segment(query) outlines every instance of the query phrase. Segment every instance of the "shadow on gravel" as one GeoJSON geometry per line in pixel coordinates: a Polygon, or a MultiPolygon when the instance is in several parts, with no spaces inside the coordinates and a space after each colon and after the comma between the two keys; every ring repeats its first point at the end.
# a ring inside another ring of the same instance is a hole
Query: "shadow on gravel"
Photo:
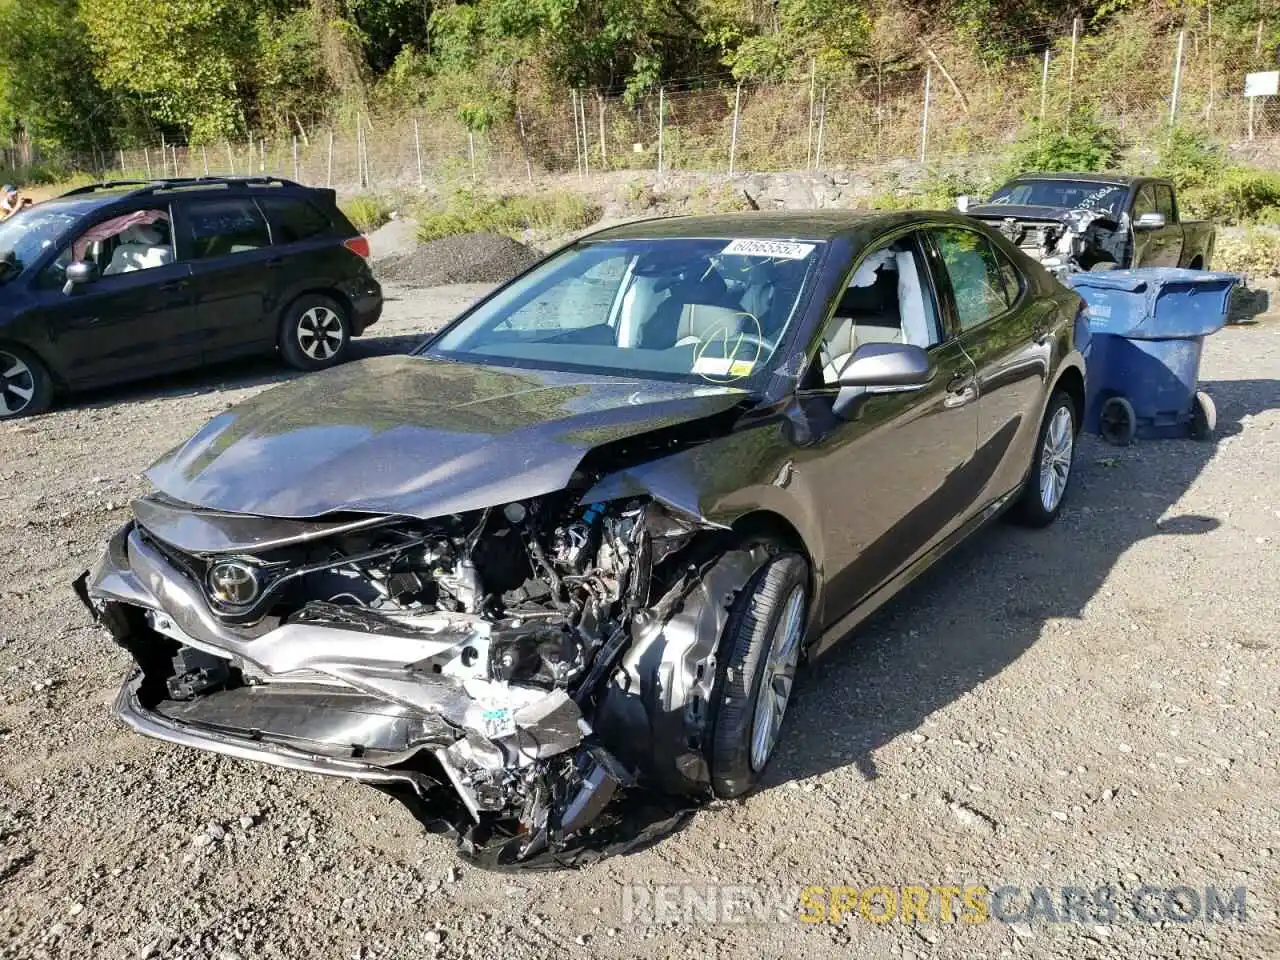
{"type": "Polygon", "coordinates": [[[1210,516],[1173,515],[1157,525],[1214,456],[1217,441],[1241,433],[1244,418],[1280,406],[1280,380],[1211,381],[1202,385],[1218,403],[1219,419],[1215,442],[1155,441],[1122,451],[1085,436],[1077,452],[1077,471],[1064,513],[1057,524],[1038,532],[996,523],[948,556],[802,675],[781,743],[765,777],[765,788],[827,772],[851,763],[870,781],[879,775],[874,751],[917,727],[930,715],[993,677],[1034,644],[1049,619],[1078,618],[1119,558],[1135,543],[1154,536],[1193,536],[1214,530],[1220,521],[1210,516]],[[1159,467],[1142,452],[1159,443],[1159,467]]]}
{"type": "MultiPolygon", "coordinates": [[[[61,410],[99,408],[157,398],[192,396],[225,390],[279,384],[305,374],[287,367],[278,358],[263,356],[245,358],[94,390],[63,397],[49,414],[55,416],[61,410]]],[[[409,353],[427,338],[426,333],[382,336],[368,335],[352,340],[349,362],[372,357],[409,353]]]]}

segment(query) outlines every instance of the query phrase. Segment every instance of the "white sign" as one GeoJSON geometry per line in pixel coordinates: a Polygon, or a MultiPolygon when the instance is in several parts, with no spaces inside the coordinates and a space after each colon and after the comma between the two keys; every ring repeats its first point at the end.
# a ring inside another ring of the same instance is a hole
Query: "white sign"
{"type": "Polygon", "coordinates": [[[732,241],[720,252],[724,255],[734,255],[786,259],[803,259],[809,256],[815,248],[816,244],[763,239],[752,239],[740,238],[732,241]]]}
{"type": "Polygon", "coordinates": [[[1280,90],[1280,71],[1250,73],[1246,75],[1245,94],[1246,98],[1265,96],[1276,96],[1280,90]]]}

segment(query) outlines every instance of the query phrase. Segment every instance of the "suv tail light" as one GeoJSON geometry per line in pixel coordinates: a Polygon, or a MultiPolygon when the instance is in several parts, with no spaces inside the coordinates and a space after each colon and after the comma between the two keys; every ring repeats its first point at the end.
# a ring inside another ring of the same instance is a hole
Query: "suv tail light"
{"type": "Polygon", "coordinates": [[[364,259],[370,258],[370,245],[367,237],[360,235],[343,241],[344,248],[345,247],[364,259]]]}

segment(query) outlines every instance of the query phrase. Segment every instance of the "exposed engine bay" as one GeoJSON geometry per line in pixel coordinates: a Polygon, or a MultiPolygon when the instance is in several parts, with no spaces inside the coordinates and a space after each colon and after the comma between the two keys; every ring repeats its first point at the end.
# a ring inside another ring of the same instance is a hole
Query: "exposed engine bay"
{"type": "Polygon", "coordinates": [[[201,509],[154,494],[135,503],[136,520],[117,533],[97,568],[77,582],[77,591],[138,665],[116,705],[122,717],[142,733],[224,754],[361,780],[429,809],[428,817],[447,820],[466,854],[498,864],[570,857],[586,838],[610,825],[605,808],[639,782],[696,801],[711,792],[703,745],[718,645],[730,600],[762,558],[728,544],[717,527],[646,498],[591,504],[562,493],[432,520],[358,515],[312,521],[271,520],[201,509]]]}
{"type": "Polygon", "coordinates": [[[980,214],[974,214],[994,227],[1025,253],[1058,276],[1097,268],[1099,264],[1120,264],[1126,262],[1128,234],[1122,225],[1102,211],[1084,208],[1065,210],[1059,219],[1034,219],[1010,216],[998,217],[989,212],[995,208],[989,207],[980,214]]]}

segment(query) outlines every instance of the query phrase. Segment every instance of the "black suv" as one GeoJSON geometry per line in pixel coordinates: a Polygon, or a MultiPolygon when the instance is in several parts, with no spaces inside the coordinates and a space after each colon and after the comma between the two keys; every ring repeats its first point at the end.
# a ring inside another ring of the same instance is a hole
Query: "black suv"
{"type": "Polygon", "coordinates": [[[0,224],[0,419],[39,412],[49,405],[56,390],[96,386],[278,349],[286,362],[299,369],[316,370],[341,362],[353,338],[379,319],[382,293],[368,266],[369,244],[337,208],[335,193],[274,178],[199,178],[195,179],[92,184],[20,212],[0,224]]]}

